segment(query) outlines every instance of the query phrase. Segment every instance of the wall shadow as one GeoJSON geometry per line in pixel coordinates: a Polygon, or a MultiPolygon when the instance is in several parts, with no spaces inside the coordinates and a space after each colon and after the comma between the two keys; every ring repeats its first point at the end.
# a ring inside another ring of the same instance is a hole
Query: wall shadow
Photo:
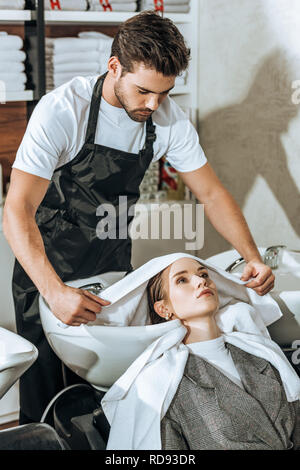
{"type": "MultiPolygon", "coordinates": [[[[280,139],[282,133],[287,132],[290,121],[298,114],[299,106],[292,103],[291,97],[294,91],[291,87],[292,81],[298,78],[292,75],[285,52],[276,49],[259,68],[252,85],[245,99],[239,103],[213,112],[199,122],[200,136],[200,141],[210,163],[226,188],[230,191],[242,209],[258,175],[262,176],[285,213],[291,225],[295,231],[300,237],[300,202],[299,191],[290,173],[288,166],[286,153],[280,139]]],[[[206,219],[205,224],[205,240],[204,247],[199,254],[203,258],[230,248],[229,244],[217,233],[206,219]]],[[[257,212],[257,222],[263,230],[265,222],[259,218],[260,206],[252,209],[257,212]]],[[[264,205],[264,198],[262,193],[260,203],[264,205]]],[[[272,227],[264,227],[269,231],[272,227]]]]}

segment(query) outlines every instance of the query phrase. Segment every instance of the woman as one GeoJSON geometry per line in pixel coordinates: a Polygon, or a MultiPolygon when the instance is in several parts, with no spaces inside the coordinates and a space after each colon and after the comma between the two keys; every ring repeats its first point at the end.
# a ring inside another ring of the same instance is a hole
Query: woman
{"type": "Polygon", "coordinates": [[[167,412],[161,422],[161,434],[162,448],[167,450],[200,449],[220,450],[249,449],[300,449],[300,420],[299,401],[288,403],[279,373],[276,368],[264,359],[248,353],[233,345],[225,342],[215,319],[219,306],[218,292],[214,283],[209,277],[207,269],[193,258],[180,258],[152,278],[147,285],[150,314],[152,324],[170,320],[179,319],[188,331],[183,341],[190,351],[182,379],[167,412]]]}

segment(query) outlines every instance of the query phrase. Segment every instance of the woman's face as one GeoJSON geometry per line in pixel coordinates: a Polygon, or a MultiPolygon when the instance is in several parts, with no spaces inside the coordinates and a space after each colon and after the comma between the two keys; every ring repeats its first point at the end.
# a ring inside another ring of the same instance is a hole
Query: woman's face
{"type": "MultiPolygon", "coordinates": [[[[209,277],[207,269],[201,265],[198,261],[191,258],[180,258],[162,272],[163,288],[167,296],[167,300],[157,302],[155,303],[164,302],[163,307],[167,308],[169,312],[173,314],[172,319],[178,318],[181,320],[186,320],[194,318],[214,315],[217,311],[219,306],[219,301],[216,287],[214,283],[209,277]]],[[[162,314],[162,310],[156,312],[162,314]]]]}

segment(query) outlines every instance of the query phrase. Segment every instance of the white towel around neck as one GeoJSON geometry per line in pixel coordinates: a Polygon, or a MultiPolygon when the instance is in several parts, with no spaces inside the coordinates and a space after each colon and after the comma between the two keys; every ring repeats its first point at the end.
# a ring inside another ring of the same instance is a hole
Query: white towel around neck
{"type": "MultiPolygon", "coordinates": [[[[300,398],[300,380],[278,345],[272,341],[266,327],[280,318],[282,314],[277,303],[268,295],[260,297],[252,290],[245,287],[245,282],[230,274],[195,256],[183,253],[175,253],[153,259],[101,292],[101,297],[110,301],[111,305],[104,307],[97,320],[97,324],[125,326],[149,324],[147,293],[147,285],[150,278],[178,259],[185,257],[196,259],[203,265],[207,267],[210,278],[214,281],[217,287],[221,306],[215,320],[224,334],[224,340],[252,354],[266,359],[279,370],[288,401],[294,401],[300,398]]],[[[102,399],[102,407],[111,427],[107,450],[113,450],[156,450],[161,449],[160,422],[167,410],[175,394],[183,374],[189,351],[182,341],[186,334],[186,329],[178,319],[168,323],[168,331],[155,341],[136,359],[122,376],[115,382],[102,399]]]]}

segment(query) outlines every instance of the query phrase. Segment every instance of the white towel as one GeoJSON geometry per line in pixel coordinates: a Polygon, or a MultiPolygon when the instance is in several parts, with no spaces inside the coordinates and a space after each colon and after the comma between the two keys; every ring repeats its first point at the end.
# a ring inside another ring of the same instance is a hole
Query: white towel
{"type": "Polygon", "coordinates": [[[64,38],[46,38],[46,53],[49,54],[74,53],[74,51],[81,52],[98,51],[107,50],[108,46],[107,42],[97,38],[85,38],[69,37],[64,38]]]}
{"type": "MultiPolygon", "coordinates": [[[[93,75],[90,72],[77,72],[72,73],[66,73],[54,74],[56,75],[50,77],[46,77],[46,86],[47,90],[53,89],[58,87],[70,81],[74,78],[80,76],[84,77],[93,75]]],[[[100,72],[99,76],[100,74],[104,72],[100,72]]],[[[97,75],[96,72],[94,75],[97,75]]]]}
{"type": "Polygon", "coordinates": [[[25,6],[25,0],[0,0],[0,9],[19,10],[24,10],[25,6]]]}
{"type": "Polygon", "coordinates": [[[189,3],[183,2],[178,3],[174,4],[170,4],[164,1],[163,2],[157,1],[159,2],[155,3],[154,0],[142,0],[141,3],[141,10],[155,9],[160,11],[169,12],[187,13],[190,11],[190,7],[189,3]]]}
{"type": "Polygon", "coordinates": [[[44,6],[45,10],[56,10],[75,11],[86,11],[88,7],[88,4],[86,0],[44,0],[44,6]]]}
{"type": "Polygon", "coordinates": [[[21,62],[25,61],[26,57],[26,53],[24,51],[18,50],[11,50],[7,51],[3,50],[0,50],[0,61],[7,62],[21,62]]]}
{"type": "Polygon", "coordinates": [[[17,50],[18,50],[22,49],[23,45],[23,41],[21,37],[14,35],[10,35],[5,32],[0,32],[0,51],[17,50]]]}
{"type": "Polygon", "coordinates": [[[18,72],[22,72],[25,70],[25,66],[24,63],[20,62],[5,62],[0,60],[0,73],[5,73],[9,70],[10,73],[18,72]]]}
{"type": "Polygon", "coordinates": [[[0,80],[4,81],[7,85],[11,80],[11,82],[22,83],[26,83],[27,79],[26,75],[24,72],[8,73],[0,72],[0,80]]]}
{"type": "Polygon", "coordinates": [[[71,72],[73,75],[74,73],[79,75],[83,72],[97,73],[100,69],[99,62],[83,62],[81,63],[78,61],[71,63],[65,62],[67,63],[56,64],[50,65],[48,64],[46,68],[46,73],[50,73],[54,75],[65,74],[71,72]]]}
{"type": "Polygon", "coordinates": [[[90,10],[93,11],[107,11],[105,12],[114,11],[120,11],[135,12],[137,9],[137,3],[135,2],[119,3],[111,3],[107,4],[104,2],[101,4],[99,0],[98,2],[97,0],[94,3],[94,1],[90,3],[90,10]]]}
{"type": "MultiPolygon", "coordinates": [[[[55,54],[46,54],[46,64],[55,66],[58,65],[68,63],[72,63],[76,62],[81,64],[83,63],[98,62],[100,61],[101,53],[98,51],[90,51],[87,53],[79,52],[55,54]]],[[[0,55],[0,61],[1,59],[1,53],[0,55]]]]}
{"type": "Polygon", "coordinates": [[[183,77],[177,77],[175,80],[175,85],[180,86],[185,85],[186,83],[186,79],[183,77]]]}
{"type": "MultiPolygon", "coordinates": [[[[185,253],[177,253],[153,259],[102,292],[101,297],[111,301],[111,305],[103,308],[96,323],[115,325],[139,325],[147,323],[148,304],[146,287],[149,279],[154,275],[181,257],[190,257],[197,260],[207,267],[210,276],[217,286],[220,300],[220,308],[216,321],[223,332],[225,341],[229,342],[252,354],[265,358],[279,370],[288,400],[294,401],[300,398],[300,380],[281,350],[270,338],[266,326],[279,319],[282,314],[277,304],[269,294],[261,298],[252,290],[245,287],[244,282],[203,260],[185,253]]],[[[160,423],[172,400],[182,377],[188,355],[188,348],[182,343],[186,330],[178,319],[168,323],[169,331],[149,346],[109,390],[102,399],[102,406],[111,427],[107,450],[125,449],[129,450],[146,449],[161,449],[160,430],[160,423]]]]}
{"type": "Polygon", "coordinates": [[[142,0],[142,3],[144,3],[148,5],[154,9],[157,5],[179,5],[190,4],[190,0],[142,0]]]}
{"type": "MultiPolygon", "coordinates": [[[[11,81],[5,82],[5,91],[8,92],[12,92],[23,91],[27,88],[26,87],[25,83],[15,80],[13,81],[11,81]]],[[[0,83],[0,87],[1,93],[3,96],[3,88],[0,83]]],[[[1,83],[1,78],[0,81],[1,83]]]]}

